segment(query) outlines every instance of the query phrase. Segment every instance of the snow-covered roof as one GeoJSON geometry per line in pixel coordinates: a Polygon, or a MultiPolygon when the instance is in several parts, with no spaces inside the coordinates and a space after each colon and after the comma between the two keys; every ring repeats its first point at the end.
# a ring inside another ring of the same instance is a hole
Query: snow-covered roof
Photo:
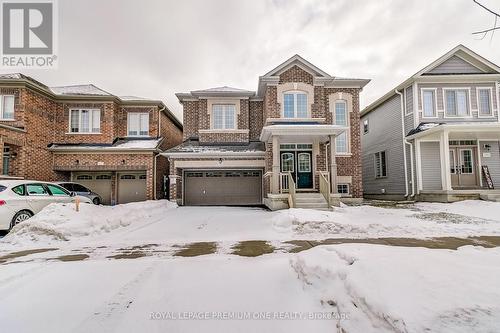
{"type": "Polygon", "coordinates": [[[157,149],[163,138],[146,138],[142,139],[126,138],[121,138],[116,140],[111,144],[90,144],[86,143],[76,144],[62,144],[54,143],[49,145],[49,150],[66,151],[73,151],[77,150],[85,151],[89,150],[93,151],[108,150],[153,150],[157,149]]]}
{"type": "Polygon", "coordinates": [[[148,100],[150,99],[136,96],[119,96],[120,99],[124,101],[141,101],[148,100]]]}
{"type": "Polygon", "coordinates": [[[225,155],[240,154],[244,155],[257,154],[264,154],[265,150],[265,144],[262,142],[250,142],[247,144],[225,144],[221,145],[207,144],[202,144],[196,140],[187,140],[181,144],[166,151],[164,154],[168,156],[179,156],[179,154],[194,154],[198,156],[203,155],[225,155]]]}
{"type": "Polygon", "coordinates": [[[113,95],[97,87],[92,84],[86,84],[82,85],[72,85],[68,86],[50,87],[52,92],[58,95],[82,95],[105,96],[111,96],[113,95]]]}
{"type": "Polygon", "coordinates": [[[4,74],[0,74],[0,78],[5,79],[21,79],[25,78],[25,76],[19,73],[8,73],[4,74]]]}
{"type": "Polygon", "coordinates": [[[444,123],[427,122],[423,122],[425,123],[420,123],[416,128],[411,130],[407,135],[408,136],[410,136],[427,130],[443,124],[444,123]]]}
{"type": "Polygon", "coordinates": [[[192,93],[201,93],[220,92],[232,92],[237,93],[244,92],[253,93],[253,91],[226,86],[221,86],[223,87],[218,87],[210,88],[202,90],[192,91],[192,93]]]}
{"type": "Polygon", "coordinates": [[[256,93],[253,91],[237,88],[226,86],[218,87],[192,91],[188,93],[176,93],[176,95],[181,102],[187,99],[202,97],[250,97],[255,96],[256,93]]]}

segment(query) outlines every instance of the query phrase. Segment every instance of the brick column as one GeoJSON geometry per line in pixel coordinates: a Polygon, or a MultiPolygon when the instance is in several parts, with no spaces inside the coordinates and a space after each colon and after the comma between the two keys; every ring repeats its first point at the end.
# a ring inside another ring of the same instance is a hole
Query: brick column
{"type": "Polygon", "coordinates": [[[169,191],[170,195],[169,200],[175,202],[177,202],[177,179],[179,176],[175,174],[170,174],[169,177],[169,191]]]}
{"type": "Polygon", "coordinates": [[[336,193],[338,192],[337,185],[337,173],[336,152],[336,139],[335,141],[336,136],[334,135],[330,135],[330,150],[329,154],[330,158],[329,163],[330,178],[331,188],[331,193],[336,193]]]}
{"type": "Polygon", "coordinates": [[[0,135],[0,175],[3,175],[3,154],[4,146],[3,139],[0,135]]]}
{"type": "Polygon", "coordinates": [[[272,176],[271,193],[275,194],[279,193],[280,189],[280,178],[279,180],[280,174],[280,154],[279,139],[277,136],[273,136],[272,138],[273,148],[272,146],[273,151],[272,176]]]}

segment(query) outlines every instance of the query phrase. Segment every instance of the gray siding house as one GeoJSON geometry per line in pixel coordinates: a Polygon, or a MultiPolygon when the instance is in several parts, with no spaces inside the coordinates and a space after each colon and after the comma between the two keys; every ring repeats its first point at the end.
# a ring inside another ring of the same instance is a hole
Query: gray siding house
{"type": "Polygon", "coordinates": [[[500,188],[500,134],[499,99],[500,67],[463,46],[459,45],[396,87],[361,111],[361,131],[363,187],[365,197],[392,200],[410,199],[447,202],[497,194],[495,188],[500,188]]]}

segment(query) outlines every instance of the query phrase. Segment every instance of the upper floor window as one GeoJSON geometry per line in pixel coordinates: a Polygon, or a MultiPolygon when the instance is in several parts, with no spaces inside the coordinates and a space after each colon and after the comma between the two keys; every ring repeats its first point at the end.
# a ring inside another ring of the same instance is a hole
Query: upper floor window
{"type": "Polygon", "coordinates": [[[213,129],[236,129],[236,124],[235,122],[236,118],[236,108],[234,104],[214,104],[212,107],[213,125],[213,129]]]}
{"type": "MultiPolygon", "coordinates": [[[[344,100],[339,100],[335,102],[335,124],[341,126],[349,126],[348,117],[347,102],[344,100]]],[[[349,152],[348,137],[349,139],[349,130],[345,131],[336,137],[336,152],[339,153],[344,153],[344,154],[349,152]]]]}
{"type": "Polygon", "coordinates": [[[128,136],[149,136],[149,113],[143,113],[130,112],[128,115],[128,125],[127,123],[128,131],[128,136]]]}
{"type": "Polygon", "coordinates": [[[367,119],[366,118],[363,122],[363,133],[366,134],[369,132],[369,120],[367,119]]]}
{"type": "Polygon", "coordinates": [[[491,99],[491,90],[489,89],[478,89],[478,98],[479,106],[478,104],[479,111],[479,115],[482,116],[491,116],[492,114],[491,99]]]}
{"type": "Polygon", "coordinates": [[[100,133],[100,115],[101,111],[98,109],[70,109],[70,133],[100,133]]]}
{"type": "Polygon", "coordinates": [[[446,90],[446,105],[445,107],[447,116],[468,116],[469,114],[468,99],[468,95],[467,90],[446,90]]]}
{"type": "Polygon", "coordinates": [[[435,90],[424,90],[422,91],[423,97],[422,96],[423,104],[423,116],[426,117],[436,117],[435,102],[435,90]]]}
{"type": "Polygon", "coordinates": [[[308,118],[307,101],[307,94],[303,92],[285,92],[284,95],[284,118],[308,118]]]}
{"type": "Polygon", "coordinates": [[[2,95],[4,96],[0,96],[0,120],[14,120],[14,98],[16,98],[12,95],[2,95]]]}

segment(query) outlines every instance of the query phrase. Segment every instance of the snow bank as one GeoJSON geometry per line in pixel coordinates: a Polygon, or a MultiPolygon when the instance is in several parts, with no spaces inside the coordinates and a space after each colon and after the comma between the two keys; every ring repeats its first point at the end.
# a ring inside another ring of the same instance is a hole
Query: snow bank
{"type": "Polygon", "coordinates": [[[339,331],[354,332],[442,332],[500,332],[500,285],[497,280],[500,273],[500,248],[488,249],[476,247],[463,247],[456,251],[418,248],[410,248],[360,244],[345,244],[332,246],[322,246],[299,254],[290,261],[306,291],[331,308],[333,312],[346,315],[349,319],[338,321],[339,331]]]}
{"type": "Polygon", "coordinates": [[[76,238],[87,236],[92,236],[110,232],[116,229],[129,226],[133,224],[138,225],[145,224],[163,216],[166,210],[177,207],[178,206],[165,200],[160,201],[151,201],[136,203],[132,203],[114,206],[99,206],[87,204],[80,204],[80,212],[76,212],[74,204],[50,204],[39,213],[30,219],[14,227],[8,235],[1,240],[1,242],[15,244],[27,242],[44,240],[57,241],[67,241],[76,238]]]}

